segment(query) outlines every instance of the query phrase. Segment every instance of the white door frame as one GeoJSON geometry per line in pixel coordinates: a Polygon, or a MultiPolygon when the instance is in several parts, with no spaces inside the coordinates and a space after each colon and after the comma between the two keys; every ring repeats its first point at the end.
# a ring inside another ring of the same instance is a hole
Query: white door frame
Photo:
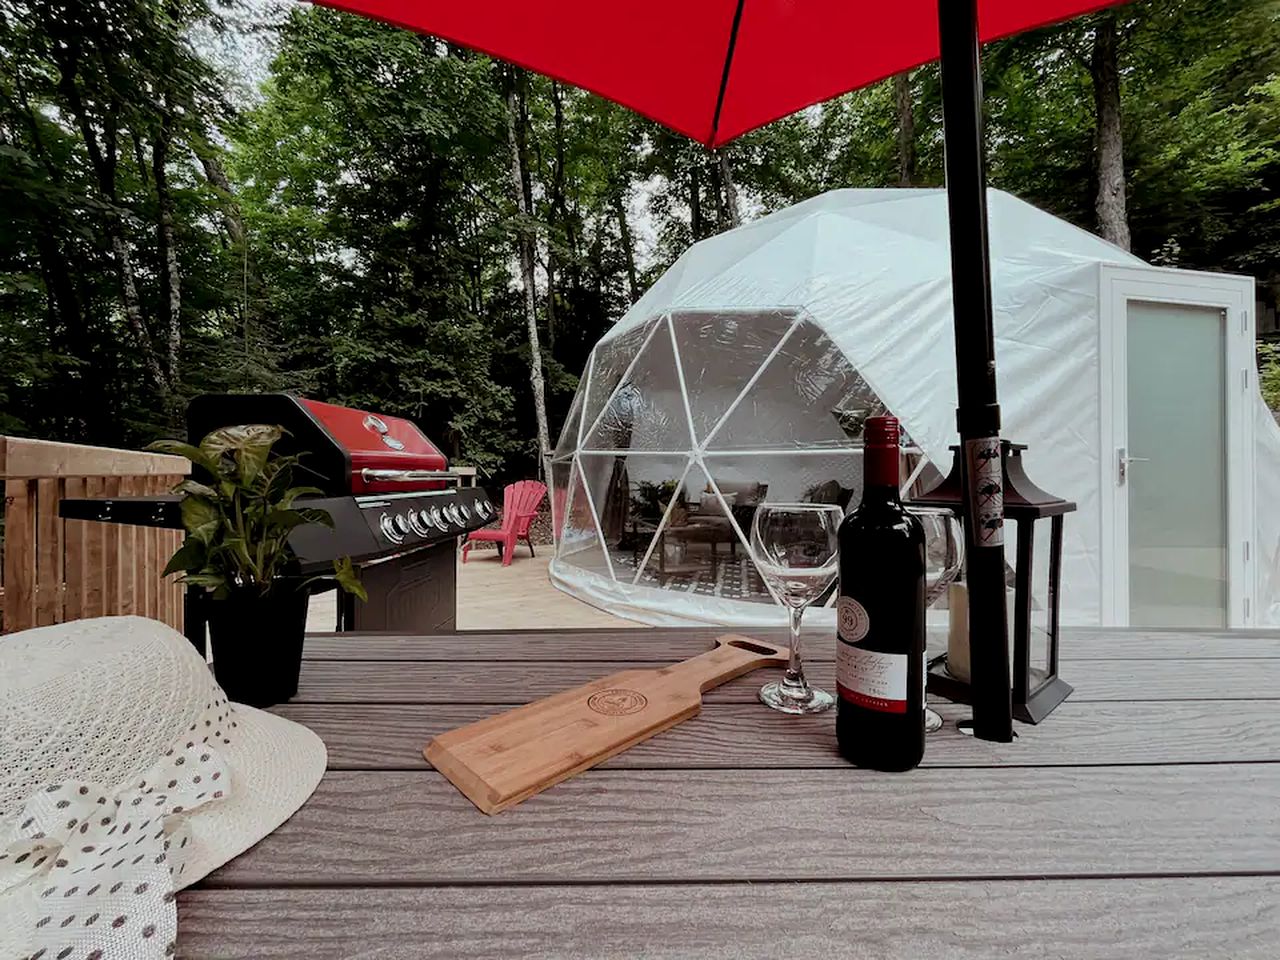
{"type": "Polygon", "coordinates": [[[1225,312],[1225,364],[1227,439],[1228,627],[1251,626],[1256,612],[1256,585],[1253,573],[1253,541],[1255,534],[1254,431],[1256,366],[1253,315],[1255,307],[1254,280],[1247,277],[1147,267],[1131,267],[1105,264],[1100,266],[1099,308],[1100,432],[1101,546],[1102,611],[1104,624],[1126,627],[1129,623],[1128,495],[1118,478],[1118,448],[1127,446],[1127,342],[1129,301],[1138,301],[1218,308],[1225,312]]]}

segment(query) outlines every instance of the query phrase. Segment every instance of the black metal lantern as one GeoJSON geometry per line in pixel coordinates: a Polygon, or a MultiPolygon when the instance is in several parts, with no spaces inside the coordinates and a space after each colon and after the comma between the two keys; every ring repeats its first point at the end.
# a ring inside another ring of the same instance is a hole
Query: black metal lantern
{"type": "MultiPolygon", "coordinates": [[[[1058,676],[1060,583],[1064,515],[1077,509],[1075,504],[1041,490],[1027,478],[1020,454],[1027,446],[1003,441],[1003,485],[1005,518],[1016,525],[1016,565],[1013,571],[1012,678],[1012,705],[1014,718],[1036,725],[1070,694],[1073,688],[1058,676]],[[1049,519],[1047,557],[1037,558],[1036,539],[1039,520],[1049,519]]],[[[941,483],[912,503],[917,505],[950,508],[968,524],[962,484],[963,459],[959,447],[952,447],[954,458],[950,473],[941,483]]],[[[971,703],[970,684],[947,671],[945,655],[931,661],[926,689],[953,702],[971,703]]]]}

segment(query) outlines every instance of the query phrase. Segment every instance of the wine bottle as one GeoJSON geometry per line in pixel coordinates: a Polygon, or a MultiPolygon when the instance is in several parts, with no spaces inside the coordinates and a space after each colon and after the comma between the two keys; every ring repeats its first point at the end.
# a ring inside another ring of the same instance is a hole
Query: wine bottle
{"type": "Polygon", "coordinates": [[[837,735],[840,754],[857,766],[887,771],[904,771],[918,766],[924,754],[925,538],[921,522],[904,508],[899,495],[899,424],[895,417],[868,417],[864,430],[864,486],[861,504],[843,520],[839,533],[839,597],[837,607],[837,735]]]}

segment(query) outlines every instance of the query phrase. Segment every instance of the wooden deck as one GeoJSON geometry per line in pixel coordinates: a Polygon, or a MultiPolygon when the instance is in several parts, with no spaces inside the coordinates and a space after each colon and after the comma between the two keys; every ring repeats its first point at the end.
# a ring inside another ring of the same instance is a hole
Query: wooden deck
{"type": "MultiPolygon", "coordinates": [[[[893,958],[1085,957],[1276,957],[1280,946],[1280,635],[1075,631],[1064,640],[1063,676],[1076,686],[1075,695],[1039,727],[1019,726],[1016,743],[992,744],[964,737],[952,723],[929,739],[923,768],[909,774],[876,774],[849,767],[835,754],[833,716],[783,717],[753,701],[765,670],[712,691],[698,717],[494,818],[485,817],[424,762],[420,749],[434,733],[632,664],[663,664],[706,649],[713,631],[619,630],[457,634],[437,638],[310,637],[299,697],[277,711],[313,727],[328,744],[330,770],[311,800],[275,834],[180,896],[180,955],[194,957],[321,958],[734,958],[817,956],[893,958]]],[[[831,685],[833,644],[818,636],[808,643],[812,680],[831,685]]],[[[948,722],[967,715],[965,708],[940,704],[948,722]]]]}
{"type": "MultiPolygon", "coordinates": [[[[523,543],[517,549],[517,558],[509,567],[503,567],[495,550],[473,550],[466,564],[459,563],[457,577],[457,627],[460,631],[518,629],[531,623],[545,627],[568,628],[645,628],[644,624],[618,617],[576,599],[558,590],[549,580],[548,565],[553,546],[538,547],[538,556],[531,559],[523,543]]],[[[309,632],[332,632],[336,619],[336,594],[330,592],[312,598],[308,621],[309,632]]]]}

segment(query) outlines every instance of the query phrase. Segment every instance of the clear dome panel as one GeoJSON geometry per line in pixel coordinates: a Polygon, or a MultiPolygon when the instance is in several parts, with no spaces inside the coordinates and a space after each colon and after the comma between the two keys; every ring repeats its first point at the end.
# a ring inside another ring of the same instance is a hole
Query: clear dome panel
{"type": "Polygon", "coordinates": [[[597,345],[593,351],[590,366],[589,381],[583,409],[584,435],[592,430],[601,412],[626,374],[660,318],[654,318],[643,325],[597,345]]]}
{"type": "Polygon", "coordinates": [[[673,312],[671,318],[688,396],[695,437],[701,444],[796,320],[796,312],[791,310],[673,312]]]}
{"type": "Polygon", "coordinates": [[[886,412],[886,406],[825,333],[808,319],[797,326],[748,391],[711,437],[707,449],[791,449],[859,446],[866,417],[886,412]]]}
{"type": "Polygon", "coordinates": [[[635,582],[642,585],[680,591],[688,594],[770,604],[774,602],[753,564],[744,536],[763,490],[744,482],[723,499],[714,492],[708,474],[695,462],[681,483],[671,488],[674,499],[669,501],[662,524],[654,531],[643,566],[635,582]]]}
{"type": "Polygon", "coordinates": [[[675,491],[683,481],[689,464],[688,455],[664,456],[648,454],[633,454],[629,456],[585,453],[580,455],[583,472],[591,488],[601,532],[611,559],[615,579],[630,583],[643,560],[675,491]]]}
{"type": "Polygon", "coordinates": [[[578,436],[582,418],[582,413],[584,402],[585,384],[580,382],[553,453],[553,457],[557,459],[571,456],[578,446],[578,436]]]}
{"type": "Polygon", "coordinates": [[[613,394],[607,401],[599,418],[583,441],[583,450],[629,451],[685,451],[691,448],[692,442],[669,323],[664,319],[626,372],[613,394]]]}
{"type": "MultiPolygon", "coordinates": [[[[863,467],[861,451],[834,453],[821,452],[807,453],[794,452],[759,454],[740,454],[708,451],[705,456],[705,466],[726,498],[739,493],[746,502],[797,503],[802,502],[837,504],[847,508],[855,505],[861,500],[863,467]]],[[[742,527],[744,534],[750,536],[750,525],[742,527]]]]}
{"type": "Polygon", "coordinates": [[[553,533],[558,546],[565,537],[564,525],[572,476],[576,471],[571,459],[552,461],[551,470],[550,497],[553,533]]]}
{"type": "Polygon", "coordinates": [[[559,542],[557,548],[557,557],[567,563],[589,572],[602,576],[610,576],[609,563],[601,543],[601,537],[592,506],[592,501],[587,492],[589,484],[584,481],[584,475],[577,463],[571,463],[567,497],[559,542]]]}

